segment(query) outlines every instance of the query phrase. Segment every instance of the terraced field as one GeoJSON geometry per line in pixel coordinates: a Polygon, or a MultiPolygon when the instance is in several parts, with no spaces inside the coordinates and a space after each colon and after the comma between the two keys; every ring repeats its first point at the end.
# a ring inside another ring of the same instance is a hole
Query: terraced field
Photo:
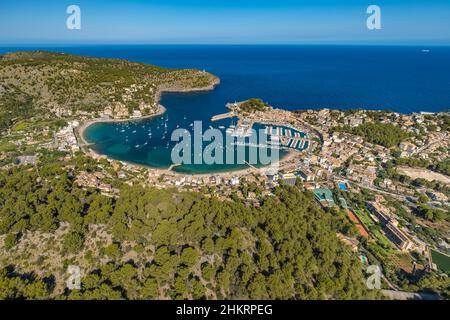
{"type": "Polygon", "coordinates": [[[392,244],[389,240],[381,231],[380,226],[376,224],[364,210],[356,210],[354,211],[358,218],[370,232],[370,233],[377,241],[382,247],[387,248],[393,248],[392,244]]]}

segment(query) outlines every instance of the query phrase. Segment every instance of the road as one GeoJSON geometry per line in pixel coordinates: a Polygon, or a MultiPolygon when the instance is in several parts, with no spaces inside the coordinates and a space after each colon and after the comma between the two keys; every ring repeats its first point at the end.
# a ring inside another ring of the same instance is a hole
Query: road
{"type": "Polygon", "coordinates": [[[429,148],[433,145],[439,143],[443,141],[443,139],[447,138],[447,136],[445,136],[441,138],[436,140],[432,141],[418,149],[413,152],[412,152],[411,156],[413,155],[417,155],[421,153],[425,150],[429,148]]]}
{"type": "Polygon", "coordinates": [[[408,196],[383,190],[375,187],[371,187],[369,186],[363,185],[358,182],[348,178],[349,177],[343,177],[335,175],[333,175],[333,178],[347,180],[360,187],[363,188],[373,191],[389,195],[403,202],[406,204],[415,208],[416,206],[415,204],[408,200],[408,199],[412,199],[413,201],[417,201],[418,199],[412,196],[408,196]]]}

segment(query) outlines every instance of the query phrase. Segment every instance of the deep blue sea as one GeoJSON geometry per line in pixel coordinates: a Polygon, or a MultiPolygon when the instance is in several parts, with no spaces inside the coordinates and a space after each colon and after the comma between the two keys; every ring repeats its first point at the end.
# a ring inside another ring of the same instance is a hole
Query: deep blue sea
{"type": "MultiPolygon", "coordinates": [[[[225,103],[260,97],[275,107],[291,110],[312,108],[367,109],[386,109],[407,114],[422,111],[434,112],[450,110],[450,47],[378,46],[238,46],[222,45],[218,46],[196,45],[129,45],[123,46],[88,46],[0,48],[0,53],[22,50],[47,50],[106,58],[118,58],[175,68],[195,68],[208,71],[220,77],[221,85],[211,92],[180,94],[165,94],[161,102],[169,111],[162,117],[133,125],[131,131],[138,131],[133,135],[127,134],[129,142],[125,143],[124,137],[115,134],[117,127],[113,124],[100,124],[87,130],[85,138],[97,144],[93,147],[98,151],[114,158],[157,167],[167,167],[171,164],[170,153],[166,147],[166,141],[160,138],[170,139],[170,135],[156,134],[142,151],[132,149],[133,145],[144,143],[145,132],[151,125],[153,134],[164,127],[164,121],[168,121],[169,131],[178,126],[186,129],[194,120],[202,120],[205,130],[211,125],[210,116],[225,112],[225,103]]],[[[200,168],[185,166],[177,169],[184,172],[205,172],[227,170],[222,166],[200,168]]],[[[227,121],[212,125],[228,125],[227,121]]]]}

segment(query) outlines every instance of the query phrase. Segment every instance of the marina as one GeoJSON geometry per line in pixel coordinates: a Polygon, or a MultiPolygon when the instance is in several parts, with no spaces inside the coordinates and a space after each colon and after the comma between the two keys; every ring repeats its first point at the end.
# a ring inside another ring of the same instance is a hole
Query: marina
{"type": "MultiPolygon", "coordinates": [[[[141,122],[134,128],[130,125],[115,131],[115,124],[95,125],[87,130],[86,138],[97,153],[116,159],[158,168],[167,168],[171,165],[170,154],[171,148],[167,149],[167,143],[175,129],[182,128],[192,132],[191,124],[198,120],[202,121],[205,129],[211,125],[224,131],[231,128],[230,133],[245,135],[246,131],[239,130],[235,114],[232,109],[223,108],[228,102],[233,109],[235,100],[244,100],[253,97],[260,97],[271,104],[285,110],[326,108],[339,109],[356,108],[362,106],[384,106],[398,112],[407,114],[417,111],[440,111],[439,105],[446,105],[449,95],[448,88],[442,85],[443,81],[434,82],[427,76],[431,70],[442,79],[446,79],[448,72],[446,51],[431,50],[434,58],[426,68],[418,70],[423,76],[417,77],[412,81],[402,73],[390,73],[387,78],[382,70],[366,63],[367,54],[380,65],[392,65],[392,59],[405,63],[405,68],[410,64],[419,65],[424,56],[419,52],[422,48],[414,49],[412,53],[406,48],[393,52],[387,49],[380,50],[381,54],[373,54],[365,48],[330,47],[326,49],[314,47],[283,47],[273,48],[273,52],[254,47],[229,48],[227,53],[232,60],[244,59],[241,64],[223,64],[223,48],[208,48],[208,58],[204,61],[198,61],[198,55],[205,49],[194,49],[192,55],[177,55],[168,67],[189,67],[202,69],[207,65],[209,70],[221,78],[221,84],[217,89],[206,93],[163,93],[159,102],[167,108],[167,112],[141,122]],[[310,95],[307,90],[299,90],[306,87],[314,91],[323,86],[323,81],[336,84],[326,95],[310,95]],[[364,74],[373,74],[377,77],[383,76],[386,81],[378,81],[368,88],[357,70],[364,70],[364,74]],[[424,98],[429,91],[436,91],[436,101],[430,101],[424,98]],[[317,70],[318,77],[297,76],[305,72],[312,72],[317,70]],[[348,58],[356,65],[351,71],[344,67],[348,58]],[[411,89],[403,92],[401,84],[410,81],[411,89]],[[347,90],[350,86],[361,86],[361,91],[347,90]],[[163,122],[169,116],[167,131],[164,141],[165,126],[163,122]],[[387,90],[396,94],[387,96],[378,94],[387,90]],[[322,72],[324,68],[328,71],[331,67],[337,69],[334,73],[322,72]],[[266,77],[257,77],[260,71],[265,69],[266,77]],[[339,86],[343,74],[347,86],[339,86]],[[281,62],[274,57],[284,55],[286,60],[281,62]],[[151,129],[151,133],[142,128],[142,124],[151,129]],[[134,149],[135,145],[141,145],[140,149],[134,149]],[[147,140],[149,145],[142,146],[147,140]],[[132,134],[132,130],[137,130],[136,134],[132,134]],[[258,54],[261,59],[254,59],[258,54]]],[[[317,133],[304,123],[294,123],[293,117],[285,116],[277,109],[272,113],[264,115],[257,114],[253,115],[254,126],[264,125],[275,130],[280,127],[278,135],[274,132],[273,138],[278,136],[283,150],[310,150],[317,133]],[[298,138],[295,132],[305,132],[305,137],[298,138]]],[[[131,60],[141,60],[148,63],[165,65],[168,61],[167,55],[171,50],[158,51],[151,48],[146,49],[150,54],[141,57],[134,48],[125,48],[115,55],[131,60]]],[[[241,166],[183,166],[173,169],[179,172],[200,173],[240,170],[241,166]]],[[[81,53],[103,55],[108,53],[85,48],[81,53]]]]}
{"type": "Polygon", "coordinates": [[[243,120],[239,120],[236,126],[232,125],[226,130],[226,133],[232,136],[233,137],[251,137],[254,133],[252,129],[253,128],[253,124],[254,123],[243,120]]]}
{"type": "Polygon", "coordinates": [[[269,136],[274,137],[280,141],[281,146],[291,149],[302,151],[308,148],[310,141],[306,138],[306,134],[297,130],[286,127],[280,127],[266,126],[265,133],[269,136]]]}

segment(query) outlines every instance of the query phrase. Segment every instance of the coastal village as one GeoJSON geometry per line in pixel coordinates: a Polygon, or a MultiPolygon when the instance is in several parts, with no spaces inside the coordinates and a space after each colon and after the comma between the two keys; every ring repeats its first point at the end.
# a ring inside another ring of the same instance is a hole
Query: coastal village
{"type": "MultiPolygon", "coordinates": [[[[249,206],[259,206],[261,196],[270,196],[275,186],[281,183],[295,186],[300,180],[302,188],[313,192],[318,202],[325,208],[343,209],[359,231],[361,237],[403,252],[419,252],[429,260],[423,267],[437,271],[437,267],[433,262],[429,245],[409,230],[407,222],[395,214],[396,210],[388,204],[385,197],[413,205],[404,207],[411,212],[418,194],[424,196],[432,206],[448,211],[450,177],[425,169],[416,169],[402,166],[397,169],[412,179],[420,178],[431,182],[435,180],[446,186],[447,192],[437,191],[427,186],[413,187],[408,183],[380,177],[383,166],[393,160],[392,150],[383,146],[367,142],[361,136],[331,130],[339,126],[357,127],[362,124],[376,122],[366,111],[357,111],[348,116],[345,112],[325,109],[294,112],[268,107],[262,111],[242,112],[238,104],[230,104],[231,114],[239,117],[240,123],[259,123],[275,128],[293,128],[304,133],[309,143],[306,149],[289,149],[289,155],[282,159],[276,169],[251,167],[235,172],[195,175],[186,175],[169,170],[154,169],[110,159],[94,152],[87,147],[80,135],[81,122],[89,120],[86,114],[77,120],[69,121],[67,125],[52,134],[50,128],[44,128],[43,132],[29,133],[20,138],[20,130],[10,134],[16,145],[32,145],[38,141],[35,137],[46,136],[48,141],[39,144],[37,149],[52,149],[65,153],[64,158],[71,157],[83,150],[94,159],[108,163],[114,170],[114,176],[100,164],[95,172],[79,172],[74,181],[82,188],[96,188],[103,194],[113,197],[119,192],[110,182],[116,178],[129,185],[140,184],[163,189],[175,188],[181,191],[203,192],[209,196],[227,201],[233,195],[246,200],[249,206]],[[353,208],[347,205],[345,198],[333,191],[357,192],[361,189],[371,190],[376,198],[365,202],[364,208],[353,208]]],[[[412,133],[425,133],[420,139],[415,138],[400,142],[398,148],[399,156],[427,160],[432,158],[436,161],[447,159],[449,155],[450,139],[448,130],[440,130],[441,123],[437,120],[425,120],[426,114],[403,115],[391,113],[379,115],[377,122],[399,126],[402,130],[412,133]],[[433,126],[434,130],[428,130],[422,125],[426,122],[427,126],[433,126]]],[[[112,115],[108,107],[101,119],[141,118],[142,114],[130,114],[121,109],[112,115]]],[[[17,157],[16,165],[30,165],[37,161],[37,154],[17,157]]],[[[359,241],[355,238],[351,239],[345,238],[345,242],[351,244],[355,251],[359,251],[359,241]]],[[[444,249],[450,248],[448,243],[443,238],[439,245],[444,249]]],[[[2,152],[0,157],[5,159],[6,153],[2,152]]]]}
{"type": "MultiPolygon", "coordinates": [[[[263,125],[269,133],[277,139],[287,153],[275,166],[258,168],[251,166],[243,170],[209,174],[183,174],[173,170],[173,166],[163,169],[151,168],[111,159],[92,150],[84,139],[83,131],[94,122],[117,121],[137,121],[163,114],[166,110],[158,104],[162,88],[154,86],[151,91],[151,99],[142,100],[133,108],[128,108],[126,104],[145,88],[136,83],[126,88],[123,95],[100,112],[68,111],[64,108],[52,109],[56,121],[44,120],[36,126],[23,120],[3,134],[0,150],[1,171],[21,165],[31,171],[44,153],[56,152],[63,167],[81,189],[96,189],[103,195],[116,198],[120,193],[120,185],[138,185],[155,188],[197,192],[226,202],[239,197],[250,207],[259,207],[265,197],[273,197],[276,185],[285,184],[311,192],[319,205],[332,215],[343,215],[354,226],[354,236],[338,234],[340,240],[351,247],[363,264],[376,263],[399,268],[410,277],[421,272],[436,272],[444,275],[449,272],[450,250],[450,224],[449,220],[450,196],[449,160],[450,156],[450,113],[415,113],[408,115],[384,111],[353,110],[343,111],[326,109],[293,111],[274,108],[258,99],[228,104],[228,113],[216,116],[216,120],[236,116],[238,123],[231,131],[243,134],[255,124],[263,125]],[[393,130],[394,142],[374,139],[378,126],[383,130],[393,130]],[[64,162],[75,162],[82,158],[88,164],[82,169],[64,162]]],[[[385,279],[390,290],[401,290],[391,279],[385,279]]],[[[203,89],[209,90],[219,83],[217,81],[203,89]]],[[[166,90],[180,91],[179,87],[166,90]]]]}
{"type": "MultiPolygon", "coordinates": [[[[115,176],[105,170],[104,165],[99,165],[96,172],[79,172],[75,181],[81,188],[94,188],[100,190],[102,194],[114,197],[119,192],[110,182],[116,178],[129,185],[140,184],[163,189],[175,188],[179,190],[201,192],[226,201],[233,195],[246,200],[249,206],[259,206],[259,199],[264,196],[270,196],[275,186],[281,183],[295,186],[300,180],[302,188],[313,192],[317,200],[324,208],[345,210],[363,238],[380,243],[391,250],[395,249],[401,252],[419,252],[427,258],[427,264],[421,267],[437,271],[437,267],[433,262],[429,245],[408,229],[408,223],[396,214],[395,208],[391,207],[385,197],[412,204],[419,194],[425,196],[432,206],[448,210],[450,194],[424,186],[417,188],[410,184],[379,177],[382,166],[393,160],[392,151],[385,147],[365,141],[362,137],[339,131],[332,132],[332,128],[342,126],[357,127],[364,123],[373,123],[374,119],[363,111],[357,111],[349,116],[340,111],[324,109],[295,112],[272,108],[251,112],[241,112],[237,104],[229,105],[243,123],[259,123],[276,128],[289,127],[305,133],[309,143],[307,148],[300,150],[290,149],[288,156],[281,160],[277,168],[249,168],[241,171],[198,175],[186,175],[168,170],[154,169],[115,160],[97,154],[87,147],[80,136],[80,122],[87,116],[69,122],[51,136],[50,128],[44,128],[43,136],[49,136],[49,141],[38,145],[38,149],[51,149],[66,153],[65,157],[71,157],[83,149],[91,158],[108,163],[114,170],[115,176]],[[353,208],[347,205],[345,198],[335,192],[357,192],[361,189],[371,190],[376,198],[365,202],[364,208],[353,208]]],[[[423,123],[434,126],[434,131],[426,131],[420,140],[416,138],[401,142],[399,146],[400,157],[443,160],[449,157],[450,138],[447,130],[439,130],[440,121],[425,121],[425,114],[402,115],[393,113],[387,113],[376,121],[401,127],[404,131],[414,133],[424,132],[423,123]]],[[[448,188],[450,181],[448,176],[424,169],[414,170],[403,166],[397,169],[407,175],[430,181],[437,180],[448,188]]],[[[13,139],[16,145],[34,145],[36,133],[13,139]]],[[[109,115],[108,107],[102,119],[130,117],[141,118],[141,114],[129,114],[119,110],[114,116],[109,115]]],[[[37,161],[37,155],[18,156],[16,163],[20,165],[29,165],[37,161]]],[[[351,239],[342,239],[358,251],[360,242],[355,238],[351,239]]],[[[443,238],[439,245],[444,249],[450,248],[448,243],[443,238]]],[[[20,131],[16,131],[10,136],[20,136],[20,131]]],[[[0,157],[7,156],[3,151],[0,157]]],[[[365,262],[366,256],[360,255],[365,262]]],[[[413,269],[409,266],[404,269],[413,269]]]]}

